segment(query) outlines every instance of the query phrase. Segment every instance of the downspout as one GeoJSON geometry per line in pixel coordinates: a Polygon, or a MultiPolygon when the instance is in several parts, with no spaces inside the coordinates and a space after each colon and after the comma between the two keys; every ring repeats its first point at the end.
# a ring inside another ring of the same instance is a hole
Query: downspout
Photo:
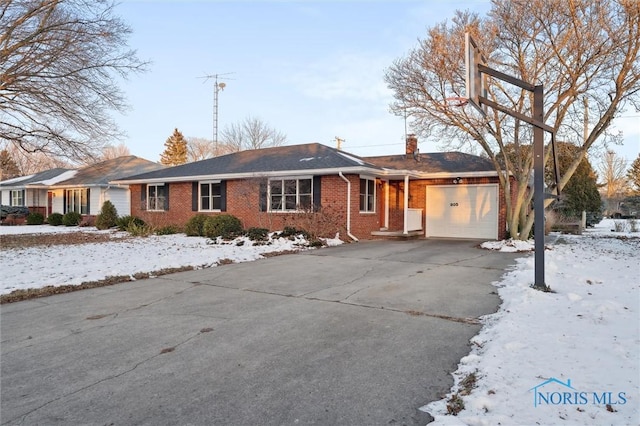
{"type": "Polygon", "coordinates": [[[404,180],[404,219],[403,217],[404,222],[403,233],[404,235],[408,235],[408,213],[409,191],[409,175],[405,175],[404,180]]]}
{"type": "Polygon", "coordinates": [[[359,241],[357,237],[350,233],[351,227],[351,184],[349,180],[345,177],[341,171],[337,173],[347,184],[347,216],[346,225],[347,235],[353,240],[357,242],[359,241]]]}
{"type": "Polygon", "coordinates": [[[389,185],[390,181],[386,179],[385,184],[385,219],[384,226],[388,231],[389,227],[389,192],[390,190],[389,185]]]}

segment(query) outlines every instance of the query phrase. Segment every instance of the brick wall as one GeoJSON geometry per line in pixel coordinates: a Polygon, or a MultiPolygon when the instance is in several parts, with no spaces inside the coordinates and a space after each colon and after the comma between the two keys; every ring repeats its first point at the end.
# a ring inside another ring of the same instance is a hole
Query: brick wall
{"type": "MultiPolygon", "coordinates": [[[[346,214],[347,184],[340,176],[334,175],[321,176],[321,213],[277,213],[260,211],[259,185],[267,182],[267,178],[259,178],[227,181],[227,209],[225,213],[232,214],[241,220],[245,229],[251,227],[260,227],[272,230],[282,230],[286,225],[316,231],[318,235],[332,237],[338,232],[346,239],[346,214]]],[[[169,209],[165,211],[146,211],[141,200],[141,185],[131,185],[131,214],[138,217],[155,226],[175,225],[184,226],[189,219],[196,214],[216,215],[221,213],[212,213],[192,211],[192,182],[171,182],[169,186],[169,209]]],[[[359,213],[359,175],[345,175],[351,183],[351,233],[358,238],[369,239],[371,231],[380,229],[379,213],[359,213]]]]}
{"type": "MultiPolygon", "coordinates": [[[[346,227],[347,183],[338,175],[322,176],[321,187],[321,213],[276,213],[260,211],[260,184],[268,182],[266,178],[227,181],[227,213],[236,216],[242,221],[244,228],[258,227],[281,231],[286,225],[309,230],[321,236],[333,237],[337,231],[346,239],[346,227]]],[[[187,182],[169,183],[169,211],[145,211],[141,202],[141,185],[131,185],[131,208],[132,214],[155,226],[175,225],[184,226],[189,219],[196,214],[216,215],[221,213],[192,212],[192,182],[187,182]]],[[[371,231],[376,231],[384,226],[384,199],[386,182],[377,181],[376,186],[376,213],[361,213],[359,207],[359,175],[345,175],[351,183],[351,233],[359,239],[371,239],[371,231]]],[[[389,230],[403,230],[404,210],[404,180],[389,181],[389,230]]],[[[423,210],[422,224],[425,220],[426,192],[426,185],[450,185],[452,180],[448,179],[410,180],[409,208],[418,208],[423,210]]],[[[499,200],[498,239],[506,238],[506,207],[504,201],[504,188],[499,184],[499,200]]],[[[463,184],[478,184],[499,183],[497,176],[484,178],[465,178],[463,184]]]]}

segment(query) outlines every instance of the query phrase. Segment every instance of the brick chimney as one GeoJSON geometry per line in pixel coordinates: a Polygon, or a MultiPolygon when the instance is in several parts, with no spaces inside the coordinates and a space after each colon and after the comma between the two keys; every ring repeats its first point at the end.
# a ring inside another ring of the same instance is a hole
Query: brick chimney
{"type": "Polygon", "coordinates": [[[406,137],[406,155],[410,155],[413,156],[418,153],[418,140],[415,134],[408,134],[406,137]]]}

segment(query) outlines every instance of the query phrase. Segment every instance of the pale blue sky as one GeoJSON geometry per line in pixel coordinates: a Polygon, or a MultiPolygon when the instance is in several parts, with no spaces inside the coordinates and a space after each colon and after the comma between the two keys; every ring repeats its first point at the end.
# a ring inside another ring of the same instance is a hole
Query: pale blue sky
{"type": "MultiPolygon", "coordinates": [[[[115,10],[133,29],[130,46],[138,50],[139,57],[153,61],[147,73],[131,77],[122,87],[132,108],[128,114],[116,117],[117,122],[128,135],[124,142],[134,154],[157,162],[167,139],[176,127],[187,137],[213,138],[213,81],[205,81],[202,76],[224,73],[226,88],[219,95],[219,132],[227,125],[238,122],[249,116],[257,117],[287,135],[289,144],[318,142],[335,147],[335,136],[345,139],[343,149],[360,156],[404,153],[404,120],[389,113],[388,106],[392,97],[383,80],[384,71],[396,59],[405,55],[425,33],[426,27],[452,17],[454,9],[467,9],[484,14],[490,7],[489,0],[444,1],[440,0],[246,1],[125,1],[115,10]]],[[[617,121],[627,136],[624,147],[616,149],[631,161],[640,153],[640,118],[634,116],[617,121]]],[[[420,152],[433,152],[441,149],[436,143],[420,140],[420,152]]]]}

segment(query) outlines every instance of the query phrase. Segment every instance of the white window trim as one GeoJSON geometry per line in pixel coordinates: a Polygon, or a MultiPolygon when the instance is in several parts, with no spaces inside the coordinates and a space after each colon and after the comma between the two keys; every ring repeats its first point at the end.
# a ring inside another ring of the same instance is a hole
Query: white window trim
{"type": "Polygon", "coordinates": [[[25,191],[21,190],[10,190],[9,194],[11,206],[24,206],[26,205],[26,201],[23,196],[24,195],[26,196],[25,191]],[[22,201],[20,204],[15,204],[14,201],[14,194],[18,194],[17,199],[22,201]]]}
{"type": "MultiPolygon", "coordinates": [[[[164,187],[166,183],[149,183],[151,184],[147,184],[146,192],[147,207],[147,211],[159,211],[157,212],[165,211],[164,206],[164,201],[162,204],[162,208],[160,209],[152,209],[150,205],[150,200],[151,198],[149,194],[150,187],[164,187]]],[[[156,207],[157,205],[157,198],[159,197],[155,197],[156,201],[156,207]]],[[[165,198],[168,197],[168,194],[165,194],[165,198]]]]}
{"type": "Polygon", "coordinates": [[[73,210],[69,209],[70,205],[69,202],[70,196],[72,199],[71,207],[72,205],[75,209],[75,206],[76,195],[79,195],[80,200],[78,204],[80,210],[76,213],[83,215],[89,215],[89,205],[90,201],[89,194],[86,193],[88,188],[82,187],[77,188],[70,188],[66,190],[66,196],[63,200],[67,212],[76,212],[73,208],[73,210]],[[83,205],[82,202],[83,194],[86,199],[87,213],[82,213],[82,209],[83,205]]]}
{"type": "Polygon", "coordinates": [[[310,192],[311,200],[311,208],[313,208],[313,192],[313,175],[303,175],[301,176],[296,176],[276,177],[268,179],[267,190],[267,212],[270,213],[280,214],[295,213],[303,213],[306,211],[298,209],[292,210],[287,210],[283,209],[273,210],[271,206],[271,182],[275,181],[296,180],[296,206],[300,206],[300,195],[298,191],[299,185],[299,180],[310,180],[311,184],[310,192]]]}
{"type": "MultiPolygon", "coordinates": [[[[198,184],[198,211],[201,212],[220,212],[223,210],[219,209],[204,209],[202,208],[202,204],[201,185],[204,184],[221,184],[221,180],[208,180],[206,181],[199,181],[198,184]]],[[[220,198],[222,198],[222,194],[221,193],[220,198]]],[[[211,199],[214,196],[210,196],[211,199]]],[[[210,204],[213,205],[213,203],[210,204]]]]}
{"type": "MultiPolygon", "coordinates": [[[[360,210],[359,212],[362,214],[376,214],[377,208],[377,197],[376,178],[372,176],[360,175],[360,180],[373,181],[373,210],[360,210]]],[[[361,194],[361,193],[359,188],[359,199],[361,194]]],[[[360,204],[360,200],[358,199],[359,204],[360,204]]],[[[366,197],[369,194],[365,194],[366,197]]],[[[360,181],[357,183],[360,184],[360,181]]],[[[367,184],[367,188],[368,190],[368,186],[367,184]]]]}

